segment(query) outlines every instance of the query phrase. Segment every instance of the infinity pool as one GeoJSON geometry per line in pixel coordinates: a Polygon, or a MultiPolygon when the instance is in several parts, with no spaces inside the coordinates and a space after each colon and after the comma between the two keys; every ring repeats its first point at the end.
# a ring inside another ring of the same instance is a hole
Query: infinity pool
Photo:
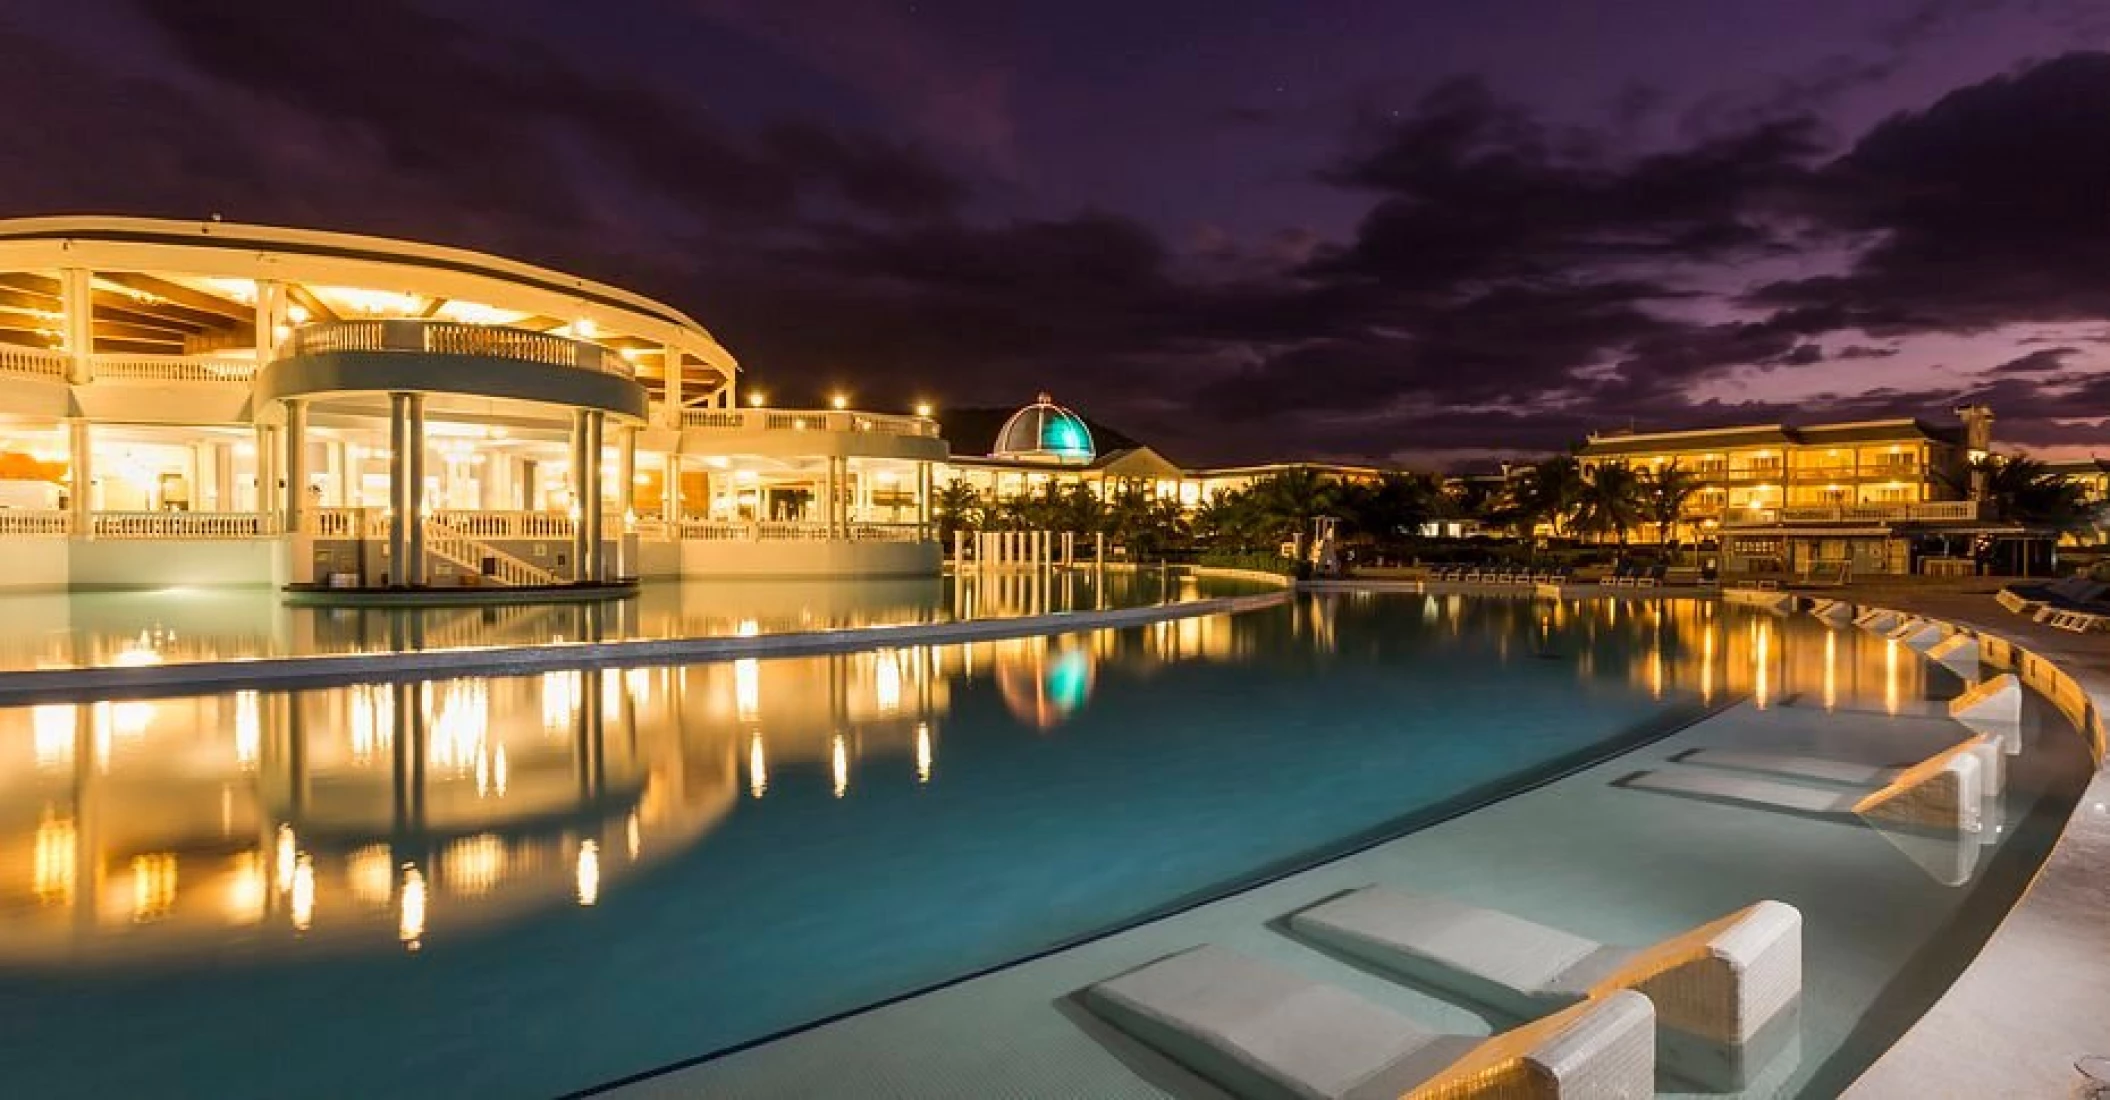
{"type": "Polygon", "coordinates": [[[980,576],[864,581],[717,581],[647,582],[635,598],[602,603],[406,609],[293,607],[275,589],[173,588],[143,591],[0,595],[0,670],[178,663],[268,657],[540,644],[571,641],[655,640],[909,625],[1128,607],[1270,590],[1266,583],[1148,568],[1137,570],[1014,571],[980,576]]]}
{"type": "MultiPolygon", "coordinates": [[[[1793,724],[1798,744],[1932,745],[1951,735],[1924,712],[1959,686],[1951,675],[1878,638],[1687,601],[1577,603],[1354,596],[1116,632],[800,659],[0,709],[0,1081],[22,1096],[554,1096],[744,1044],[1120,928],[1134,931],[1021,968],[1112,965],[1090,953],[1129,936],[1191,936],[1174,911],[1214,912],[1302,880],[1225,895],[1377,841],[1441,889],[1538,910],[1593,881],[1632,881],[1625,906],[1577,906],[1585,931],[1640,936],[1760,888],[1804,908],[1817,964],[1805,1044],[1782,1089],[1816,1095],[1876,1052],[1945,986],[2041,860],[2089,770],[2077,738],[2032,734],[1998,810],[2002,831],[1964,854],[1612,787],[1590,776],[1669,766],[1654,748],[1606,759],[1661,736],[1745,744],[1793,724]],[[1418,832],[1454,812],[1561,774],[1568,780],[1418,832]]],[[[856,1077],[860,1058],[948,1058],[961,1044],[912,1033],[893,1050],[835,1049],[835,1071],[856,1077]]],[[[809,1088],[763,1071],[692,1093],[792,1094],[809,1088]]],[[[1035,993],[1025,1002],[1055,1043],[1088,1043],[1035,993]]],[[[1106,1074],[1106,1093],[1155,1094],[1113,1060],[1077,1072],[1106,1074]]],[[[713,1066],[768,1065],[768,1045],[713,1066]]],[[[972,1092],[1032,1089],[991,1077],[972,1092]]]]}

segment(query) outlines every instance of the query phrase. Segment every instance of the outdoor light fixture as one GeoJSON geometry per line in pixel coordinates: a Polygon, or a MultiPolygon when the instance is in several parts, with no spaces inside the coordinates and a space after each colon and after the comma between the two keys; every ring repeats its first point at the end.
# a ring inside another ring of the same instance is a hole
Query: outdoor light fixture
{"type": "Polygon", "coordinates": [[[833,409],[840,410],[847,409],[848,399],[845,395],[838,393],[831,398],[831,405],[833,409]]]}
{"type": "Polygon", "coordinates": [[[932,416],[933,408],[931,404],[927,402],[921,402],[916,405],[914,411],[916,416],[927,419],[932,416]]]}
{"type": "Polygon", "coordinates": [[[751,407],[762,407],[765,402],[764,394],[758,391],[751,391],[748,399],[751,407]]]}

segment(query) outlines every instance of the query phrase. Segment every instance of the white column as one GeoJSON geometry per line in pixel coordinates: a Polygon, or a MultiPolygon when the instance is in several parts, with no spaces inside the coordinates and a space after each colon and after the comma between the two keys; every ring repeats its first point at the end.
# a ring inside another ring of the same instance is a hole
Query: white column
{"type": "Polygon", "coordinates": [[[662,519],[669,524],[677,523],[682,519],[681,480],[681,463],[678,451],[670,451],[664,457],[662,507],[662,519]]]}
{"type": "Polygon", "coordinates": [[[684,395],[681,365],[682,353],[674,346],[663,346],[664,398],[665,404],[664,423],[669,427],[679,431],[682,425],[684,395]]]}
{"type": "Polygon", "coordinates": [[[92,272],[79,268],[68,268],[61,271],[60,283],[62,318],[62,338],[69,357],[68,381],[76,385],[89,383],[92,379],[93,333],[92,272]]]}
{"type": "Polygon", "coordinates": [[[288,533],[300,533],[304,526],[304,517],[308,506],[306,460],[308,413],[307,401],[299,399],[290,399],[285,402],[286,422],[283,434],[285,462],[284,531],[288,533]]]}
{"type": "Polygon", "coordinates": [[[832,540],[836,537],[839,490],[839,477],[838,470],[842,459],[832,456],[826,459],[826,468],[823,487],[824,508],[823,512],[827,538],[832,540]]]}
{"type": "Polygon", "coordinates": [[[264,514],[271,514],[277,508],[278,476],[278,456],[276,452],[277,434],[271,425],[259,423],[254,426],[255,474],[255,490],[249,511],[264,514]]]}
{"type": "Polygon", "coordinates": [[[638,429],[631,426],[620,426],[618,430],[618,473],[617,510],[627,524],[634,517],[635,487],[637,468],[637,443],[638,429]]]}
{"type": "Polygon", "coordinates": [[[91,429],[86,419],[68,420],[69,458],[72,486],[70,504],[74,536],[84,538],[93,537],[93,474],[91,429]]]}
{"type": "Polygon", "coordinates": [[[573,569],[572,578],[576,584],[591,580],[590,561],[590,535],[588,487],[591,480],[588,475],[592,467],[588,454],[589,440],[588,414],[586,410],[574,410],[571,440],[571,456],[573,531],[572,545],[573,569]]]}
{"type": "Polygon", "coordinates": [[[589,498],[584,509],[588,537],[587,578],[595,582],[608,580],[603,552],[604,484],[603,451],[604,447],[605,414],[597,410],[586,413],[588,467],[583,483],[589,498]]]}
{"type": "Polygon", "coordinates": [[[419,587],[426,582],[426,537],[424,525],[426,506],[426,457],[427,441],[425,419],[424,394],[414,392],[409,394],[407,463],[409,478],[407,507],[408,521],[409,575],[419,587]]]}
{"type": "Polygon", "coordinates": [[[409,585],[410,534],[415,521],[410,488],[409,452],[411,448],[409,407],[412,395],[405,393],[390,393],[389,473],[390,507],[389,541],[389,574],[393,586],[401,587],[409,585]]]}
{"type": "Polygon", "coordinates": [[[234,467],[234,447],[226,443],[211,444],[214,467],[215,511],[236,511],[236,481],[234,467]]]}
{"type": "Polygon", "coordinates": [[[287,299],[284,284],[269,280],[258,280],[255,284],[255,303],[253,321],[256,357],[259,367],[274,360],[279,339],[279,328],[287,322],[287,299]]]}
{"type": "Polygon", "coordinates": [[[917,472],[916,493],[916,514],[920,538],[931,538],[928,529],[932,521],[932,463],[919,461],[916,465],[917,472]]]}

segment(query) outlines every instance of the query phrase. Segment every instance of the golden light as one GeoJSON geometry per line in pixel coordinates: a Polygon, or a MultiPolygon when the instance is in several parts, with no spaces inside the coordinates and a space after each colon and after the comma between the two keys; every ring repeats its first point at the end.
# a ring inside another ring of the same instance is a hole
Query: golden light
{"type": "Polygon", "coordinates": [[[268,884],[261,853],[256,851],[245,851],[236,856],[234,872],[229,878],[226,901],[226,909],[229,919],[236,924],[256,924],[265,914],[268,891],[268,884]]]}
{"type": "Polygon", "coordinates": [[[582,906],[593,906],[598,899],[600,873],[597,841],[589,839],[582,842],[578,854],[575,874],[578,903],[582,906]]]}
{"type": "Polygon", "coordinates": [[[748,402],[751,407],[762,407],[765,403],[765,395],[760,391],[750,391],[748,398],[748,402]]]}
{"type": "Polygon", "coordinates": [[[915,407],[914,411],[916,416],[928,419],[934,414],[933,406],[927,402],[920,402],[915,407]]]}
{"type": "Polygon", "coordinates": [[[837,393],[832,396],[830,402],[832,409],[841,410],[848,408],[848,398],[845,394],[837,393]]]}
{"type": "Polygon", "coordinates": [[[918,723],[915,745],[915,758],[918,783],[928,783],[931,774],[933,756],[930,732],[927,723],[918,723]]]}
{"type": "Polygon", "coordinates": [[[426,924],[427,890],[423,875],[413,864],[404,864],[399,923],[399,940],[411,951],[419,951],[426,924]]]}
{"type": "Polygon", "coordinates": [[[133,921],[140,922],[154,920],[167,915],[172,908],[177,894],[178,874],[177,857],[172,853],[153,853],[134,857],[131,863],[133,879],[133,921]]]}
{"type": "Polygon", "coordinates": [[[759,799],[767,792],[768,778],[765,753],[761,736],[758,732],[751,740],[749,755],[749,784],[752,797],[759,799]]]}
{"type": "Polygon", "coordinates": [[[849,783],[848,763],[846,742],[840,733],[832,737],[831,754],[831,768],[833,780],[833,793],[837,799],[845,796],[849,783]]]}
{"type": "Polygon", "coordinates": [[[307,932],[312,923],[315,898],[315,874],[311,857],[304,853],[298,857],[293,879],[293,886],[290,897],[290,914],[293,925],[297,931],[307,932]]]}

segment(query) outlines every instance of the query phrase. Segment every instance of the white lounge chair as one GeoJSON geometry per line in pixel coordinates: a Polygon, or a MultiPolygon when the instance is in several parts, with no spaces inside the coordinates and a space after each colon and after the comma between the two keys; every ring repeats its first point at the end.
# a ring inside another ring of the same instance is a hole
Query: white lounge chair
{"type": "Polygon", "coordinates": [[[1830,790],[1750,776],[1734,776],[1697,769],[1642,772],[1617,780],[1615,786],[1815,816],[1865,819],[1873,824],[1939,833],[1975,833],[1980,829],[1984,787],[1978,746],[1968,741],[1902,771],[1888,784],[1869,792],[1830,790]]]}
{"type": "Polygon", "coordinates": [[[1712,1088],[1739,1089],[1756,1069],[1795,1037],[1802,969],[1801,914],[1790,905],[1768,900],[1652,946],[1639,948],[1610,946],[1501,912],[1464,905],[1455,900],[1372,886],[1346,894],[1291,916],[1294,932],[1384,969],[1518,1016],[1530,1017],[1629,988],[1647,995],[1657,1007],[1657,1054],[1662,1066],[1712,1088]]]}
{"type": "MultiPolygon", "coordinates": [[[[1739,771],[1758,772],[1853,786],[1884,787],[1896,781],[1917,765],[1881,765],[1813,756],[1722,748],[1699,748],[1672,756],[1675,762],[1739,771]]],[[[2005,767],[2001,741],[1981,732],[1951,747],[1970,750],[1978,759],[1981,795],[1998,795],[2003,788],[2005,767]]]]}
{"type": "Polygon", "coordinates": [[[1282,1098],[1360,1100],[1499,1098],[1521,1100],[1645,1098],[1654,1095],[1654,1010],[1646,997],[1629,992],[1617,993],[1489,1038],[1431,1033],[1397,1012],[1342,989],[1224,948],[1205,945],[1161,959],[1088,988],[1082,998],[1092,1011],[1126,1034],[1246,1100],[1282,1098]]]}

